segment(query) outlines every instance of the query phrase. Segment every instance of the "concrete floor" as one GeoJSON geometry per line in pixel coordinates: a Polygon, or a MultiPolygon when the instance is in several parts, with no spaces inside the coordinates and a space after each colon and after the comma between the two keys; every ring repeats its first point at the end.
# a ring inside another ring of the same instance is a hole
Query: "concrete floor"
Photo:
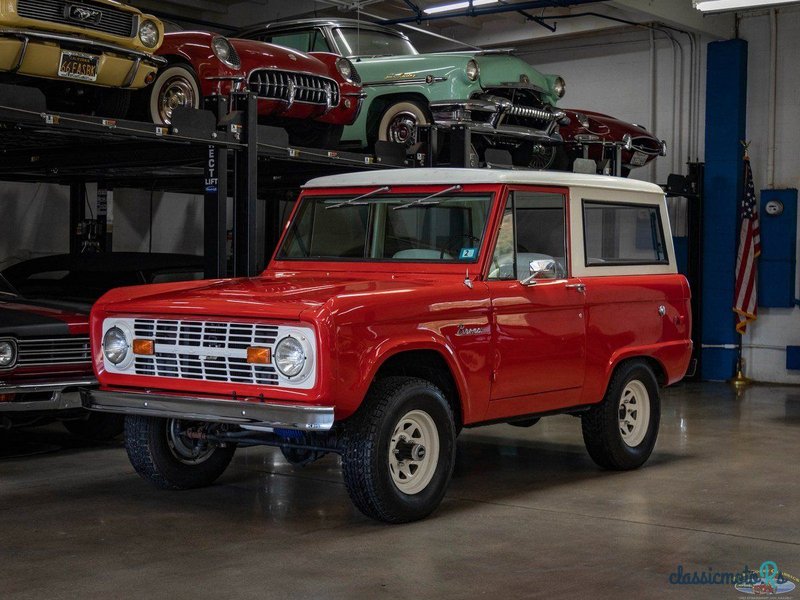
{"type": "MultiPolygon", "coordinates": [[[[742,598],[730,585],[671,585],[668,577],[681,565],[685,571],[736,571],[772,560],[790,575],[800,576],[800,387],[753,387],[739,398],[724,384],[685,384],[665,391],[660,439],[651,460],[639,472],[611,473],[597,470],[583,449],[578,419],[566,416],[548,418],[529,430],[500,425],[464,432],[460,438],[455,476],[442,507],[428,520],[405,526],[379,525],[361,516],[350,504],[333,455],[299,471],[285,464],[276,450],[262,448],[242,450],[217,486],[192,492],[158,492],[134,474],[119,443],[91,447],[63,433],[59,426],[4,435],[0,455],[0,598],[363,598],[742,598]]],[[[789,597],[800,598],[800,586],[789,597]]]]}

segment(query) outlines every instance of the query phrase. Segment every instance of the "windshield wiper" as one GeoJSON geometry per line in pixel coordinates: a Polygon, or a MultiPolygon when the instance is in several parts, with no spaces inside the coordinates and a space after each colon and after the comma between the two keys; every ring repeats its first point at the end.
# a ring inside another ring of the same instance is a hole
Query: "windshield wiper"
{"type": "Polygon", "coordinates": [[[335,204],[325,207],[326,210],[350,206],[362,205],[366,205],[366,202],[359,202],[362,200],[381,193],[387,192],[391,189],[390,186],[383,186],[354,198],[335,204]]]}
{"type": "Polygon", "coordinates": [[[394,210],[398,210],[410,208],[418,206],[437,206],[448,199],[434,200],[434,199],[450,192],[463,190],[462,185],[455,185],[435,193],[423,198],[418,199],[392,208],[394,210]]]}

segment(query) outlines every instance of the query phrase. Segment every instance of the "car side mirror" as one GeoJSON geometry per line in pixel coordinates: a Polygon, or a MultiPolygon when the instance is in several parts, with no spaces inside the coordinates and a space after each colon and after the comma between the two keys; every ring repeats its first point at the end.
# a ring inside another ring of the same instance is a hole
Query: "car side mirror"
{"type": "Polygon", "coordinates": [[[556,264],[554,260],[550,259],[538,259],[530,262],[529,267],[530,275],[521,281],[522,285],[535,285],[537,279],[556,279],[556,264]]]}

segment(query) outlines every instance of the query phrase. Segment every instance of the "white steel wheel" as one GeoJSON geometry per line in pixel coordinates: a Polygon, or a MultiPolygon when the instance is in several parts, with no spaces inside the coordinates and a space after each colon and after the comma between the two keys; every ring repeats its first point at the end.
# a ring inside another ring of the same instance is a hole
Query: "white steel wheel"
{"type": "Polygon", "coordinates": [[[378,139],[382,141],[389,141],[409,147],[413,145],[418,141],[417,126],[429,124],[430,120],[426,112],[418,103],[411,101],[402,101],[391,105],[383,112],[378,131],[378,139]]]}
{"type": "Polygon", "coordinates": [[[618,413],[620,434],[624,443],[630,447],[636,447],[641,443],[647,433],[650,422],[650,396],[643,382],[636,380],[631,380],[624,388],[620,397],[618,413]]]}
{"type": "Polygon", "coordinates": [[[438,462],[440,445],[437,427],[429,414],[420,410],[412,410],[402,417],[395,427],[389,445],[389,467],[392,480],[400,491],[409,495],[417,494],[426,488],[434,475],[438,462]]]}
{"type": "Polygon", "coordinates": [[[151,87],[149,109],[151,118],[155,124],[171,124],[174,111],[179,107],[199,108],[201,101],[201,93],[194,75],[189,66],[174,65],[161,72],[151,87]]]}

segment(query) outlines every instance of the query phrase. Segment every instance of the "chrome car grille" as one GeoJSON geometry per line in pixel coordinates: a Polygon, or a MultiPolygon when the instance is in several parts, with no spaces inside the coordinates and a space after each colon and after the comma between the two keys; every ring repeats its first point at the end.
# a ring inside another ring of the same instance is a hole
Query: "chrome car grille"
{"type": "Polygon", "coordinates": [[[133,37],[136,33],[137,17],[134,13],[101,3],[92,2],[88,0],[83,0],[79,2],[68,2],[64,0],[18,0],[17,10],[20,17],[74,26],[128,38],[133,37]],[[69,17],[73,8],[79,9],[83,8],[92,11],[92,16],[85,20],[69,17]]]}
{"type": "Polygon", "coordinates": [[[18,356],[17,365],[26,367],[91,364],[91,351],[88,337],[64,337],[62,338],[54,338],[40,339],[34,338],[22,339],[18,340],[18,356]]]}
{"type": "Polygon", "coordinates": [[[251,364],[247,362],[247,347],[268,347],[273,352],[279,327],[262,324],[152,319],[133,319],[134,337],[155,340],[155,354],[151,356],[137,355],[134,361],[134,372],[138,375],[263,385],[278,385],[278,374],[272,364],[251,364]]]}
{"type": "Polygon", "coordinates": [[[339,87],[335,81],[322,77],[282,71],[270,70],[257,70],[250,74],[249,84],[250,90],[260,97],[284,101],[291,105],[296,102],[320,105],[333,107],[339,104],[339,87]]]}

